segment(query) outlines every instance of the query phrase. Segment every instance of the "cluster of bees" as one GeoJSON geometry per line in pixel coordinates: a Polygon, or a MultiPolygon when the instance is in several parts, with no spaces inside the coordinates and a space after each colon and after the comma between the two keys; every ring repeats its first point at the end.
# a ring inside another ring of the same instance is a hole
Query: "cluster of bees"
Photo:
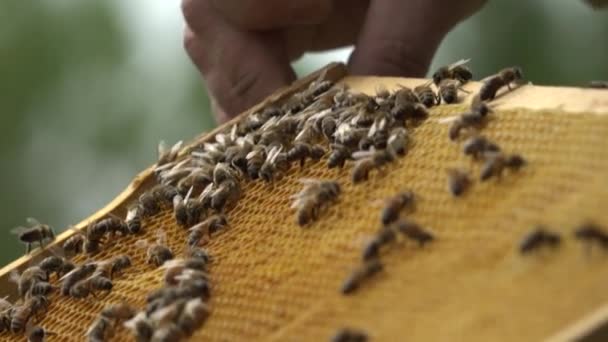
{"type": "MultiPolygon", "coordinates": [[[[551,248],[556,248],[561,244],[562,240],[561,235],[543,226],[538,226],[523,238],[519,245],[519,252],[523,255],[528,254],[546,247],[551,248]]],[[[574,230],[573,237],[577,240],[581,241],[587,244],[589,249],[593,244],[603,249],[608,251],[608,234],[598,225],[592,222],[585,222],[574,230]]]]}
{"type": "MultiPolygon", "coordinates": [[[[162,286],[147,295],[145,308],[139,310],[126,303],[112,304],[103,309],[92,323],[86,334],[89,341],[107,341],[114,336],[116,326],[121,324],[131,331],[137,341],[177,341],[188,337],[204,324],[211,312],[208,303],[211,292],[210,279],[207,269],[211,259],[207,251],[200,246],[229,226],[226,213],[241,199],[243,182],[259,180],[268,183],[281,179],[295,162],[303,169],[307,161],[318,162],[324,158],[329,169],[352,164],[351,181],[354,185],[368,180],[371,173],[407,154],[413,130],[428,117],[430,107],[458,102],[462,86],[474,77],[465,59],[436,70],[432,81],[412,88],[401,86],[392,92],[380,87],[373,96],[355,92],[344,86],[335,86],[322,75],[306,89],[293,95],[281,105],[271,105],[246,117],[214,136],[212,141],[185,148],[181,141],[172,146],[160,143],[154,173],[157,184],[142,194],[128,209],[125,219],[112,215],[90,223],[84,231],[78,231],[64,242],[62,250],[51,250],[52,255],[14,276],[20,298],[18,303],[12,304],[5,298],[0,301],[0,332],[25,333],[30,341],[42,341],[52,333],[32,323],[50,307],[49,295],[56,291],[71,298],[80,299],[111,291],[113,278],[132,265],[130,256],[122,255],[106,260],[93,260],[95,255],[121,237],[140,234],[144,231],[143,221],[165,209],[171,209],[176,223],[184,231],[184,248],[181,258],[176,258],[177,252],[167,246],[165,231],[159,229],[156,241],[139,240],[134,244],[141,249],[147,263],[165,270],[162,286]],[[68,258],[85,252],[89,260],[77,265],[68,258]]],[[[445,121],[450,124],[448,134],[450,140],[459,141],[464,133],[470,136],[463,142],[463,153],[483,163],[479,181],[501,176],[504,170],[517,170],[527,163],[520,155],[503,153],[497,144],[478,134],[492,110],[489,105],[501,88],[510,86],[522,78],[521,68],[512,67],[486,78],[467,112],[445,121]]],[[[401,218],[402,212],[414,210],[415,200],[412,191],[404,191],[387,200],[381,215],[381,228],[365,246],[362,253],[362,263],[343,283],[341,293],[350,295],[361,283],[384,269],[379,257],[382,251],[400,239],[414,240],[422,247],[435,239],[434,235],[409,218],[401,218]]],[[[302,179],[303,189],[292,197],[297,225],[306,226],[318,219],[320,212],[338,199],[343,189],[336,180],[302,179]]],[[[29,226],[14,229],[29,253],[33,244],[43,245],[56,238],[51,227],[28,218],[29,226]]],[[[558,246],[559,236],[543,228],[535,231],[523,241],[520,249],[523,254],[545,245],[558,246]]],[[[453,196],[460,196],[471,183],[468,172],[448,168],[448,189],[453,196]]],[[[585,226],[574,234],[578,239],[595,241],[608,249],[608,236],[595,226],[585,226]]],[[[331,341],[367,341],[367,334],[351,329],[341,329],[331,341]]]]}

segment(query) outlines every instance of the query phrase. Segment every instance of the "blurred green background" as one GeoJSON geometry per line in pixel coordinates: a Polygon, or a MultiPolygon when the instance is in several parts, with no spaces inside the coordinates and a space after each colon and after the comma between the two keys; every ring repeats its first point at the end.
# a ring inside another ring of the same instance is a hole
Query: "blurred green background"
{"type": "MultiPolygon", "coordinates": [[[[0,128],[1,176],[0,215],[4,238],[0,242],[0,264],[5,264],[25,251],[10,232],[13,227],[24,223],[25,217],[32,216],[50,224],[58,230],[81,220],[106,204],[125,187],[136,173],[154,162],[158,141],[163,138],[169,142],[190,138],[214,125],[203,83],[182,49],[182,20],[179,1],[112,0],[82,1],[54,0],[32,1],[5,0],[0,3],[0,128]]],[[[608,79],[608,11],[594,12],[579,1],[565,0],[524,1],[493,0],[481,12],[455,29],[442,44],[432,68],[463,58],[472,58],[471,66],[480,79],[502,67],[516,64],[522,66],[527,79],[537,84],[581,85],[592,79],[608,79]]],[[[295,63],[298,74],[305,74],[332,60],[346,60],[350,50],[346,48],[324,54],[307,55],[295,63]]]]}

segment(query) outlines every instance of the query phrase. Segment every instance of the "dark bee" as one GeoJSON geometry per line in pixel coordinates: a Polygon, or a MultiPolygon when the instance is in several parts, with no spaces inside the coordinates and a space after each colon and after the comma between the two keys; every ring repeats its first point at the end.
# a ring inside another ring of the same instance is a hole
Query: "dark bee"
{"type": "Polygon", "coordinates": [[[114,335],[114,325],[112,321],[107,318],[103,316],[98,316],[93,322],[85,334],[90,342],[107,341],[114,335]]]}
{"type": "Polygon", "coordinates": [[[329,142],[333,141],[333,136],[336,130],[337,126],[336,120],[332,117],[326,117],[321,120],[321,131],[325,137],[329,142]]]}
{"type": "MultiPolygon", "coordinates": [[[[151,321],[147,316],[145,312],[140,312],[134,317],[123,324],[127,328],[132,331],[135,336],[135,341],[140,342],[147,342],[151,341],[154,333],[154,327],[151,321]]],[[[107,338],[100,340],[103,341],[107,340],[107,338]]]]}
{"type": "Polygon", "coordinates": [[[202,222],[194,226],[189,229],[190,233],[188,237],[187,242],[188,246],[193,247],[197,246],[204,235],[211,237],[212,234],[223,228],[227,225],[227,218],[223,215],[213,215],[202,222]]]}
{"type": "Polygon", "coordinates": [[[480,174],[480,180],[485,181],[493,177],[501,177],[501,176],[505,169],[509,169],[513,171],[516,171],[527,164],[524,158],[518,154],[513,154],[507,155],[503,153],[499,152],[489,152],[484,154],[485,162],[481,169],[480,174]]]}
{"type": "Polygon", "coordinates": [[[266,152],[264,146],[260,145],[256,145],[250,153],[246,155],[247,163],[247,172],[250,178],[254,180],[259,177],[259,172],[266,159],[266,152]]]}
{"type": "Polygon", "coordinates": [[[352,156],[356,161],[351,174],[352,182],[356,184],[368,179],[372,169],[377,169],[394,160],[394,156],[389,150],[381,150],[377,151],[361,151],[355,152],[352,156]]]}
{"type": "MultiPolygon", "coordinates": [[[[173,199],[173,206],[174,216],[176,221],[178,225],[183,226],[188,225],[188,211],[187,207],[188,201],[194,187],[191,187],[188,191],[185,199],[179,194],[175,195],[173,199]]],[[[200,212],[199,215],[200,217],[200,212]]]]}
{"type": "Polygon", "coordinates": [[[149,190],[141,194],[138,201],[138,212],[140,212],[142,216],[147,217],[152,216],[159,212],[161,208],[153,191],[149,190]]]}
{"type": "Polygon", "coordinates": [[[378,259],[373,259],[369,261],[364,263],[350,274],[342,285],[341,289],[341,293],[345,295],[349,294],[356,290],[361,284],[364,280],[370,277],[383,270],[383,266],[378,259]]]}
{"type": "Polygon", "coordinates": [[[113,320],[115,323],[119,322],[123,322],[130,319],[134,317],[136,313],[136,311],[133,307],[128,304],[123,302],[124,303],[114,304],[107,306],[100,312],[100,316],[105,318],[109,320],[113,320]]]}
{"type": "Polygon", "coordinates": [[[369,339],[365,332],[348,328],[342,328],[331,338],[330,342],[365,342],[369,339]]]}
{"type": "Polygon", "coordinates": [[[203,260],[205,263],[209,263],[212,259],[211,256],[206,249],[198,247],[191,247],[187,249],[186,257],[203,260]]]}
{"type": "Polygon", "coordinates": [[[402,234],[406,237],[410,239],[418,242],[421,247],[422,247],[427,243],[431,242],[435,239],[433,235],[429,232],[423,229],[421,226],[414,222],[409,220],[404,220],[402,219],[396,223],[396,229],[402,234]]]}
{"type": "Polygon", "coordinates": [[[500,147],[496,144],[490,141],[486,138],[482,136],[474,136],[467,139],[463,144],[463,154],[472,156],[475,160],[481,159],[486,152],[500,152],[500,147]]]}
{"type": "Polygon", "coordinates": [[[10,324],[10,328],[13,333],[17,333],[24,332],[27,324],[32,317],[37,317],[41,313],[46,313],[49,303],[46,297],[42,296],[33,296],[26,299],[23,304],[14,307],[12,315],[10,324]]]}
{"type": "Polygon", "coordinates": [[[521,254],[527,254],[533,251],[538,249],[543,246],[548,246],[554,248],[558,246],[561,242],[561,237],[557,234],[549,231],[544,227],[540,226],[530,233],[525,236],[519,245],[519,250],[521,254]]]}
{"type": "Polygon", "coordinates": [[[575,238],[581,241],[583,241],[589,244],[594,242],[599,245],[604,249],[608,249],[608,234],[599,226],[593,223],[585,223],[575,230],[574,235],[575,238]]]}
{"type": "Polygon", "coordinates": [[[381,247],[395,241],[396,236],[394,230],[388,227],[383,227],[371,240],[367,242],[363,249],[362,258],[364,261],[368,261],[372,259],[377,258],[381,247]]]}
{"type": "Polygon", "coordinates": [[[414,195],[412,191],[404,191],[388,199],[382,211],[381,216],[381,221],[384,226],[388,225],[395,221],[399,218],[400,212],[406,208],[412,208],[414,204],[414,195]]]}
{"type": "Polygon", "coordinates": [[[31,287],[29,293],[30,296],[42,296],[46,297],[53,292],[56,288],[55,286],[47,282],[43,281],[38,281],[40,282],[35,282],[31,287]]]}
{"type": "Polygon", "coordinates": [[[401,104],[396,104],[391,111],[391,115],[400,126],[403,126],[406,122],[410,121],[417,122],[427,119],[429,115],[427,108],[422,104],[414,102],[408,102],[401,104]]]}
{"type": "Polygon", "coordinates": [[[449,128],[449,137],[453,142],[460,136],[460,132],[464,129],[481,127],[487,115],[491,110],[484,102],[474,101],[471,107],[470,111],[462,114],[457,118],[452,123],[449,128]]]}
{"type": "Polygon", "coordinates": [[[512,90],[511,83],[523,79],[523,73],[520,67],[516,67],[509,67],[511,68],[506,68],[498,72],[498,74],[491,76],[484,81],[479,91],[479,97],[481,101],[489,101],[495,98],[497,92],[501,87],[507,86],[508,90],[512,90]]]}
{"type": "Polygon", "coordinates": [[[341,168],[343,167],[347,159],[349,159],[351,154],[350,150],[346,146],[339,144],[331,144],[330,146],[331,150],[330,154],[328,158],[328,168],[340,167],[341,168]]]}
{"type": "Polygon", "coordinates": [[[59,277],[62,271],[65,259],[55,255],[44,258],[38,265],[47,274],[46,278],[49,278],[52,273],[56,273],[59,277]]]}
{"type": "Polygon", "coordinates": [[[146,253],[146,262],[155,266],[159,267],[169,260],[173,259],[173,253],[169,247],[165,246],[166,242],[166,233],[160,229],[157,233],[157,243],[149,243],[145,240],[139,240],[135,242],[136,247],[143,248],[147,248],[146,253]]]}
{"type": "Polygon", "coordinates": [[[461,196],[467,189],[471,183],[469,176],[467,172],[459,169],[452,168],[447,169],[448,181],[448,191],[455,197],[461,196]]]}
{"type": "Polygon", "coordinates": [[[226,180],[219,185],[210,196],[210,207],[217,212],[224,212],[225,208],[229,208],[235,204],[239,200],[241,196],[241,188],[240,184],[236,181],[232,180],[226,180]]]}
{"type": "Polygon", "coordinates": [[[31,266],[25,270],[20,274],[16,271],[10,272],[10,279],[17,284],[18,289],[18,293],[21,298],[24,298],[29,291],[33,284],[44,281],[45,282],[49,280],[47,276],[47,272],[38,266],[31,266]]]}
{"type": "Polygon", "coordinates": [[[188,301],[184,307],[182,312],[177,321],[177,324],[181,331],[187,336],[191,336],[196,330],[202,326],[209,316],[210,311],[207,305],[200,298],[196,298],[188,301]]]}
{"type": "Polygon", "coordinates": [[[280,175],[288,169],[289,163],[287,157],[285,153],[281,153],[282,149],[282,146],[273,146],[270,150],[265,161],[262,165],[259,171],[259,176],[268,183],[275,179],[276,175],[280,175]]]}
{"type": "Polygon", "coordinates": [[[471,60],[469,59],[464,59],[456,62],[447,66],[443,66],[439,68],[434,72],[433,77],[433,81],[438,87],[442,81],[446,79],[452,79],[457,80],[463,84],[467,82],[472,79],[473,75],[469,68],[465,65],[471,60]]]}
{"type": "Polygon", "coordinates": [[[165,141],[160,141],[158,147],[158,160],[156,165],[159,166],[172,162],[176,159],[183,143],[182,141],[179,141],[174,145],[170,148],[165,141]]]}
{"type": "Polygon", "coordinates": [[[296,209],[297,224],[303,226],[317,218],[319,210],[329,204],[330,202],[335,201],[341,192],[341,189],[339,183],[332,181],[327,181],[312,179],[302,179],[301,182],[304,183],[304,187],[299,193],[294,196],[293,195],[294,201],[291,207],[296,209]]]}
{"type": "Polygon", "coordinates": [[[406,155],[407,149],[409,142],[409,137],[408,133],[406,129],[402,127],[396,127],[391,130],[387,143],[387,149],[396,155],[406,155]]]}
{"type": "Polygon", "coordinates": [[[83,248],[84,252],[90,255],[98,253],[100,250],[100,246],[101,244],[99,240],[93,240],[85,239],[83,246],[83,248]]]}
{"type": "Polygon", "coordinates": [[[120,256],[115,256],[110,259],[102,261],[96,263],[95,275],[101,275],[110,279],[113,279],[114,275],[121,272],[127,268],[131,267],[132,263],[131,258],[127,255],[118,255],[120,256]]]}
{"type": "Polygon", "coordinates": [[[132,206],[134,207],[129,208],[127,212],[125,221],[127,228],[128,232],[132,234],[137,234],[142,231],[141,230],[142,226],[141,225],[141,217],[139,209],[137,206],[132,206]]]}
{"type": "Polygon", "coordinates": [[[299,160],[300,162],[300,166],[303,167],[306,159],[309,158],[317,162],[325,153],[325,149],[319,145],[312,145],[305,143],[296,143],[286,154],[287,162],[293,162],[299,160]]]}
{"type": "Polygon", "coordinates": [[[27,218],[26,221],[30,227],[17,227],[11,230],[12,233],[17,235],[20,241],[26,244],[26,253],[30,253],[33,242],[37,242],[41,248],[44,247],[44,243],[55,239],[55,235],[54,232],[50,226],[45,224],[42,224],[33,218],[27,218]]]}
{"type": "Polygon", "coordinates": [[[94,272],[97,267],[95,263],[88,263],[78,266],[73,270],[63,276],[59,281],[62,281],[61,290],[61,294],[65,296],[70,295],[70,290],[75,284],[89,276],[94,272]]]}
{"type": "Polygon", "coordinates": [[[593,81],[589,82],[589,88],[602,89],[608,89],[608,81],[593,81]]]}
{"type": "Polygon", "coordinates": [[[456,80],[446,79],[441,82],[438,87],[438,95],[439,99],[443,100],[444,103],[449,104],[454,103],[458,101],[458,90],[465,92],[467,92],[461,88],[461,83],[456,80]]]}
{"type": "Polygon", "coordinates": [[[119,233],[123,236],[129,233],[127,225],[123,220],[113,215],[111,216],[91,223],[87,229],[87,238],[90,240],[100,241],[103,237],[107,233],[114,235],[119,233]]]}
{"type": "Polygon", "coordinates": [[[419,102],[423,104],[428,108],[433,107],[437,102],[437,96],[431,87],[431,82],[429,82],[414,88],[414,92],[418,98],[419,102]]]}
{"type": "Polygon", "coordinates": [[[78,299],[86,298],[90,294],[95,296],[95,292],[100,291],[105,291],[108,293],[112,290],[113,284],[111,280],[103,276],[99,275],[94,275],[86,279],[79,281],[70,288],[69,293],[70,297],[78,299]]]}
{"type": "Polygon", "coordinates": [[[86,238],[82,233],[78,232],[76,232],[76,233],[68,238],[64,243],[62,247],[65,254],[80,254],[83,250],[84,246],[84,242],[86,238]]]}
{"type": "Polygon", "coordinates": [[[41,327],[37,326],[35,327],[29,328],[27,334],[28,342],[43,342],[45,341],[47,336],[52,336],[56,335],[56,333],[48,331],[41,327]]]}

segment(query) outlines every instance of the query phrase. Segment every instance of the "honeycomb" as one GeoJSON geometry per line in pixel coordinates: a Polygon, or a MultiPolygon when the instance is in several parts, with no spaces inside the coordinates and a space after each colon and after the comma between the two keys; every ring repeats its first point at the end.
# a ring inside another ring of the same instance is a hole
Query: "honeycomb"
{"type": "MultiPolygon", "coordinates": [[[[328,340],[339,327],[363,328],[374,341],[405,341],[461,340],[472,341],[532,341],[547,337],[607,302],[608,253],[598,249],[587,250],[571,236],[575,226],[587,220],[608,224],[608,147],[608,116],[585,113],[568,114],[557,111],[532,111],[524,109],[496,109],[483,134],[500,144],[504,151],[521,153],[530,163],[518,173],[506,174],[503,179],[474,184],[462,198],[452,198],[447,190],[446,167],[459,166],[478,176],[480,165],[463,156],[458,145],[447,140],[447,126],[437,121],[465,110],[461,104],[433,108],[431,118],[414,130],[410,152],[381,171],[374,171],[368,181],[354,186],[350,181],[351,163],[343,169],[326,169],[326,159],[301,167],[294,165],[283,178],[271,184],[260,181],[244,182],[242,199],[228,214],[230,227],[214,236],[206,246],[214,259],[209,271],[212,280],[211,317],[191,340],[230,341],[305,341],[328,340]],[[359,262],[363,243],[379,228],[379,201],[407,188],[416,192],[417,206],[411,217],[436,234],[437,240],[423,248],[409,241],[400,241],[381,254],[385,269],[348,297],[338,293],[343,280],[359,262]],[[336,179],[343,188],[337,204],[328,207],[316,222],[304,228],[297,226],[289,197],[301,189],[300,178],[336,179]],[[544,224],[563,235],[561,247],[522,257],[517,250],[518,241],[537,224],[544,224]]],[[[162,284],[162,271],[144,263],[145,251],[133,247],[136,239],[154,240],[157,229],[166,231],[168,244],[178,254],[183,248],[187,232],[175,224],[171,210],[167,209],[143,222],[145,234],[120,239],[95,258],[103,259],[125,253],[133,258],[133,267],[114,280],[114,290],[106,297],[79,300],[53,295],[49,312],[38,324],[58,334],[48,341],[81,341],[91,321],[106,304],[124,301],[143,308],[145,295],[162,284]]],[[[132,341],[129,333],[120,326],[113,341],[132,341]]],[[[2,333],[1,340],[16,341],[24,338],[2,333]]]]}

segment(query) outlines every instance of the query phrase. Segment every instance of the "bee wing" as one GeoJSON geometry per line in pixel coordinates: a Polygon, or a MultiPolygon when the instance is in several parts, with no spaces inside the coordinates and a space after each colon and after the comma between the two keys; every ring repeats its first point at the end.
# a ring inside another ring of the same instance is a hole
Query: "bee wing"
{"type": "Polygon", "coordinates": [[[449,124],[453,122],[458,120],[460,116],[461,115],[453,115],[455,116],[445,117],[447,118],[442,118],[438,120],[438,123],[443,124],[449,124]]]}
{"type": "Polygon", "coordinates": [[[183,200],[184,205],[189,199],[192,193],[194,187],[192,186],[191,186],[183,200]]]}
{"type": "Polygon", "coordinates": [[[369,150],[365,151],[357,151],[352,154],[352,158],[355,159],[363,159],[371,157],[376,153],[375,149],[373,147],[369,150]]]}
{"type": "Polygon", "coordinates": [[[125,219],[127,221],[129,221],[135,218],[138,214],[138,207],[135,203],[135,205],[132,205],[128,210],[125,219]]]}
{"type": "Polygon", "coordinates": [[[210,194],[213,191],[214,183],[209,183],[201,193],[198,198],[200,200],[204,198],[210,194]]]}
{"type": "Polygon", "coordinates": [[[283,148],[282,144],[281,146],[274,146],[270,151],[267,156],[267,162],[272,163],[274,163],[276,159],[282,150],[283,148]]]}
{"type": "Polygon", "coordinates": [[[19,272],[16,270],[14,270],[9,273],[9,279],[10,281],[16,283],[14,284],[18,284],[20,280],[21,276],[19,272]]]}
{"type": "Polygon", "coordinates": [[[164,140],[160,140],[157,148],[158,154],[159,156],[163,155],[169,151],[169,148],[167,142],[164,140]]]}
{"type": "Polygon", "coordinates": [[[448,69],[451,70],[462,65],[464,65],[470,62],[471,59],[469,58],[467,59],[461,59],[453,63],[448,66],[448,69]]]}
{"type": "Polygon", "coordinates": [[[312,184],[317,185],[321,182],[319,179],[311,178],[301,178],[300,177],[299,182],[306,185],[310,185],[312,184]]]}
{"type": "Polygon", "coordinates": [[[173,155],[177,155],[179,152],[183,144],[183,142],[184,141],[180,140],[172,146],[171,150],[171,154],[173,155]]]}
{"type": "Polygon", "coordinates": [[[62,281],[74,274],[75,272],[80,270],[80,267],[77,267],[75,268],[58,279],[58,281],[62,281]]]}
{"type": "MultiPolygon", "coordinates": [[[[134,331],[136,330],[136,326],[139,321],[145,321],[146,319],[146,312],[144,311],[140,311],[132,318],[128,320],[123,323],[123,326],[128,329],[134,331]]],[[[87,336],[89,334],[91,329],[87,332],[87,336]]]]}
{"type": "Polygon", "coordinates": [[[10,232],[13,234],[18,235],[24,232],[29,230],[30,228],[25,227],[21,226],[17,226],[17,227],[12,228],[10,232]]]}
{"type": "Polygon", "coordinates": [[[40,225],[41,223],[35,218],[31,217],[27,217],[26,219],[26,223],[31,226],[40,225]]]}
{"type": "Polygon", "coordinates": [[[159,267],[162,269],[166,269],[174,267],[182,266],[183,265],[185,260],[183,259],[180,258],[176,259],[172,259],[167,261],[162,265],[159,267]]]}
{"type": "Polygon", "coordinates": [[[233,142],[237,140],[238,136],[238,126],[239,125],[233,124],[230,130],[230,137],[233,142]]]}

